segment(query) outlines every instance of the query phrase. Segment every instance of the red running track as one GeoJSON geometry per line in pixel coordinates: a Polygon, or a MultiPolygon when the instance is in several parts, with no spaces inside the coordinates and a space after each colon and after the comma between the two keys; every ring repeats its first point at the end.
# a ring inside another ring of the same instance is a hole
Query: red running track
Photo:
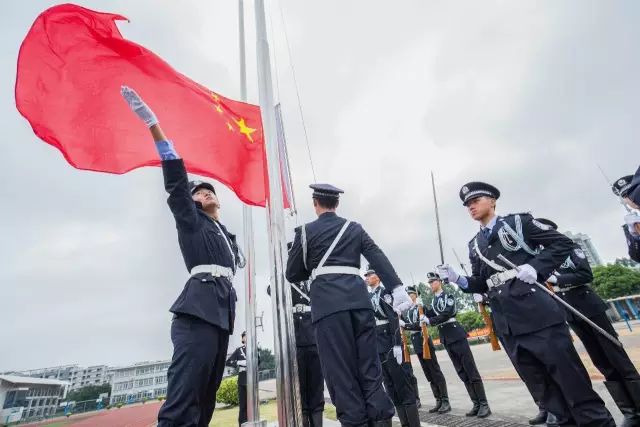
{"type": "Polygon", "coordinates": [[[161,404],[160,402],[143,404],[131,406],[125,406],[119,409],[104,410],[91,414],[80,414],[66,418],[51,419],[41,423],[23,425],[24,427],[33,426],[44,426],[55,423],[65,422],[64,426],[83,427],[151,427],[156,425],[157,417],[161,404]]]}

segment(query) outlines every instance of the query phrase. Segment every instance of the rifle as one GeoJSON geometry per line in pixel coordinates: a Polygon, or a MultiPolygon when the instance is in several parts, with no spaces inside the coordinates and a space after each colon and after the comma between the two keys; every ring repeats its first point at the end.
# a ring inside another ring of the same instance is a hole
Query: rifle
{"type": "MultiPolygon", "coordinates": [[[[429,345],[429,332],[426,324],[421,324],[421,328],[423,339],[423,359],[428,360],[432,358],[429,345]]],[[[418,308],[419,317],[422,318],[424,315],[424,310],[421,304],[418,308]]]]}
{"type": "MultiPolygon", "coordinates": [[[[478,304],[479,311],[483,319],[485,324],[489,330],[489,337],[491,345],[493,351],[499,351],[501,348],[493,327],[493,324],[490,316],[486,309],[486,304],[480,301],[478,304]]],[[[464,273],[468,276],[466,268],[462,262],[455,249],[452,249],[454,254],[464,273]]]]}
{"type": "Polygon", "coordinates": [[[406,362],[410,362],[410,356],[406,339],[403,328],[400,328],[400,331],[403,349],[403,360],[406,362]]]}

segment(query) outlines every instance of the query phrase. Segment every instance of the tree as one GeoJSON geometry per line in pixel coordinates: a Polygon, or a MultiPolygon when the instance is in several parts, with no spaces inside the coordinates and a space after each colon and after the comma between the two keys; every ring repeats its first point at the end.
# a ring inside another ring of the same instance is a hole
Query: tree
{"type": "Polygon", "coordinates": [[[456,318],[461,325],[462,325],[466,332],[470,332],[470,331],[483,328],[486,326],[482,317],[481,314],[473,310],[469,310],[464,312],[457,314],[456,318]]]}
{"type": "Polygon", "coordinates": [[[275,369],[276,364],[275,363],[275,358],[271,350],[266,348],[258,347],[258,352],[260,363],[259,368],[262,372],[262,370],[270,370],[275,369]]]}
{"type": "Polygon", "coordinates": [[[98,399],[99,395],[103,393],[108,393],[110,396],[111,390],[111,384],[103,384],[101,385],[92,385],[83,387],[77,390],[72,391],[68,393],[67,397],[67,401],[73,401],[78,402],[90,400],[94,400],[98,399]]]}
{"type": "Polygon", "coordinates": [[[592,284],[596,291],[602,298],[607,299],[637,294],[640,293],[640,272],[636,270],[629,268],[619,264],[612,264],[614,265],[598,266],[592,269],[594,278],[592,284]]]}

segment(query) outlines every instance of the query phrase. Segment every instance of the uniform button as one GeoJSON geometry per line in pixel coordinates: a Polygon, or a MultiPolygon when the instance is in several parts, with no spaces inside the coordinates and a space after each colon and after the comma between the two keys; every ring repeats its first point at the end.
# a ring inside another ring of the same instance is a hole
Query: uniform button
{"type": "Polygon", "coordinates": [[[488,248],[491,248],[493,246],[489,245],[488,248]]]}
{"type": "Polygon", "coordinates": [[[206,279],[203,279],[200,281],[205,282],[206,282],[206,279]]]}
{"type": "Polygon", "coordinates": [[[535,288],[531,288],[532,293],[533,292],[536,292],[536,289],[535,288]]]}
{"type": "Polygon", "coordinates": [[[501,294],[502,292],[502,290],[499,290],[498,293],[501,294]]]}

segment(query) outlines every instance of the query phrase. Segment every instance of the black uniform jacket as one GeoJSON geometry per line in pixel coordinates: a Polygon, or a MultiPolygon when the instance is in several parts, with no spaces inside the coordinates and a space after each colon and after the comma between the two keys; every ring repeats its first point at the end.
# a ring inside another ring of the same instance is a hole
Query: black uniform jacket
{"type": "MultiPolygon", "coordinates": [[[[168,204],[175,219],[179,244],[187,270],[191,270],[194,266],[214,264],[235,269],[238,262],[238,249],[234,235],[228,232],[223,224],[217,223],[199,208],[199,204],[193,201],[189,188],[187,174],[182,159],[162,161],[165,188],[169,195],[168,204]]],[[[189,314],[232,333],[235,314],[236,295],[229,278],[213,277],[207,273],[199,273],[189,278],[182,292],[169,310],[176,314],[189,314]]]]}
{"type": "MultiPolygon", "coordinates": [[[[367,288],[362,278],[358,275],[340,274],[319,275],[311,284],[312,318],[314,322],[339,311],[362,309],[371,309],[367,288]]],[[[288,257],[286,273],[287,280],[293,283],[301,282],[310,278],[312,270],[316,268],[324,255],[346,221],[332,212],[327,212],[311,223],[306,224],[307,247],[306,268],[303,258],[300,227],[296,228],[294,241],[288,257]]],[[[389,260],[359,223],[352,222],[348,227],[324,266],[347,266],[360,268],[361,254],[365,257],[371,266],[390,290],[402,284],[389,260]]]]}
{"type": "Polygon", "coordinates": [[[494,322],[494,327],[498,335],[518,335],[530,333],[553,325],[565,322],[565,314],[551,296],[534,286],[513,278],[503,285],[489,289],[486,280],[498,271],[484,261],[482,257],[506,268],[511,269],[498,259],[496,255],[501,254],[516,265],[530,264],[538,273],[538,281],[544,281],[566,260],[574,247],[573,241],[545,224],[539,223],[528,213],[500,216],[487,239],[480,231],[469,244],[469,255],[472,268],[472,275],[467,277],[468,287],[462,290],[469,293],[488,294],[494,322]],[[476,245],[482,256],[477,254],[476,245]]]}
{"type": "Polygon", "coordinates": [[[467,334],[463,327],[454,319],[457,313],[457,305],[454,295],[448,295],[443,291],[439,294],[434,296],[431,307],[425,310],[425,316],[429,319],[429,325],[438,326],[441,342],[445,345],[458,341],[467,339],[467,334]]]}
{"type": "Polygon", "coordinates": [[[402,346],[402,340],[400,334],[400,328],[398,316],[392,307],[393,301],[392,295],[385,291],[384,285],[379,285],[374,291],[369,293],[371,306],[373,309],[377,324],[376,329],[376,336],[377,350],[379,354],[388,352],[392,350],[394,346],[402,346]]]}
{"type": "MultiPolygon", "coordinates": [[[[299,347],[315,346],[316,345],[314,332],[311,317],[311,313],[301,310],[301,308],[310,306],[310,302],[300,294],[300,292],[292,286],[291,289],[293,318],[296,341],[296,346],[299,347]]],[[[308,281],[304,281],[296,284],[297,287],[308,296],[310,295],[308,281]]],[[[267,293],[271,295],[270,284],[267,289],[267,293]]]]}

